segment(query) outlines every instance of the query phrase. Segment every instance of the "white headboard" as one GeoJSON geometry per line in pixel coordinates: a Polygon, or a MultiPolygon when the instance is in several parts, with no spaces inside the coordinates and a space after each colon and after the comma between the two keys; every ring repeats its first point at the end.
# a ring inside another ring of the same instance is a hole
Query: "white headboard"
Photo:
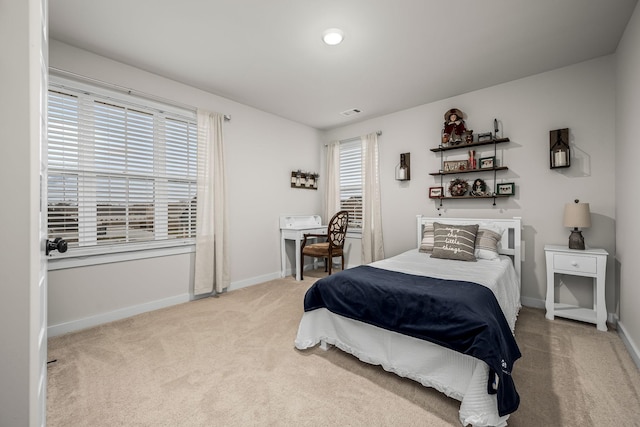
{"type": "Polygon", "coordinates": [[[518,278],[521,284],[521,265],[522,261],[521,244],[521,217],[516,217],[509,219],[500,218],[502,219],[485,218],[481,219],[465,218],[446,218],[440,217],[434,218],[417,215],[417,246],[419,247],[421,243],[423,235],[423,225],[436,222],[455,225],[478,224],[494,224],[506,230],[502,236],[500,253],[512,257],[515,270],[518,278]]]}

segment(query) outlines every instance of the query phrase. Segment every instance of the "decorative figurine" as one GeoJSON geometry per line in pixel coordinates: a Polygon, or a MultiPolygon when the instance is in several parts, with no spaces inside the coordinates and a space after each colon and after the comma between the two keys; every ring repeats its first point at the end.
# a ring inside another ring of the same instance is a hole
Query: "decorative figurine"
{"type": "Polygon", "coordinates": [[[487,195],[487,187],[485,181],[481,179],[475,179],[470,193],[473,196],[483,196],[487,195]]]}
{"type": "Polygon", "coordinates": [[[447,111],[444,116],[445,120],[443,134],[443,142],[448,142],[455,146],[460,143],[466,130],[465,124],[463,118],[463,114],[458,108],[454,108],[447,111]]]}
{"type": "Polygon", "coordinates": [[[466,143],[472,143],[473,141],[473,130],[471,130],[467,129],[464,133],[464,139],[466,143]]]}

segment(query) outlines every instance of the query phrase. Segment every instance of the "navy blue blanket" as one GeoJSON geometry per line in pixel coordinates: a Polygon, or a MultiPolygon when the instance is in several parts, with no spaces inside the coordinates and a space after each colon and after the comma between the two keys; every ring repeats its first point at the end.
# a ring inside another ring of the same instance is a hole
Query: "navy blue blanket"
{"type": "Polygon", "coordinates": [[[390,271],[369,266],[358,266],[320,279],[306,292],[303,310],[309,311],[323,307],[336,314],[420,339],[426,340],[484,361],[490,368],[488,393],[497,393],[498,410],[500,417],[513,412],[518,408],[519,398],[511,374],[514,362],[522,355],[502,311],[492,291],[484,286],[470,282],[439,279],[390,271]],[[497,386],[494,382],[496,372],[499,379],[497,386]]]}

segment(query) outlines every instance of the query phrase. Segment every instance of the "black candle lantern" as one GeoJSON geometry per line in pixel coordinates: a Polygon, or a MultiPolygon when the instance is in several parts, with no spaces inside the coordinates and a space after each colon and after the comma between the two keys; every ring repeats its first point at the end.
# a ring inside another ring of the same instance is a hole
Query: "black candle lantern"
{"type": "Polygon", "coordinates": [[[405,181],[410,180],[410,153],[401,153],[400,156],[400,163],[396,167],[395,176],[397,180],[401,181],[405,181]]]}
{"type": "Polygon", "coordinates": [[[550,131],[550,169],[570,167],[570,159],[571,161],[569,142],[569,128],[559,129],[550,131]]]}

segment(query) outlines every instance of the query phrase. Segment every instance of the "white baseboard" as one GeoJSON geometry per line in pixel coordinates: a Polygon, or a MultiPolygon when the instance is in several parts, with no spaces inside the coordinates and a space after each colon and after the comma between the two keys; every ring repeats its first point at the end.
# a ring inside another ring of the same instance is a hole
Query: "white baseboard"
{"type": "Polygon", "coordinates": [[[187,302],[191,299],[189,293],[149,302],[104,313],[89,317],[55,325],[49,325],[47,331],[48,337],[55,337],[67,333],[74,332],[129,317],[139,314],[171,306],[187,302]]]}
{"type": "MultiPolygon", "coordinates": [[[[48,337],[53,337],[82,330],[147,312],[187,302],[195,299],[189,294],[183,294],[163,299],[148,302],[100,314],[59,324],[48,326],[47,331],[48,337]]],[[[280,272],[276,272],[239,281],[232,282],[229,287],[229,291],[235,290],[280,278],[280,272]]]]}
{"type": "Polygon", "coordinates": [[[521,304],[524,306],[534,308],[544,309],[545,307],[545,301],[543,300],[523,296],[522,298],[521,296],[521,304]]]}
{"type": "Polygon", "coordinates": [[[238,281],[231,282],[229,286],[228,291],[240,289],[246,287],[251,286],[280,278],[280,272],[274,272],[276,273],[265,274],[267,275],[258,276],[238,281]]]}
{"type": "Polygon", "coordinates": [[[621,338],[638,369],[640,369],[640,351],[638,346],[634,342],[628,334],[622,322],[618,322],[617,326],[618,328],[618,333],[621,338]]]}

